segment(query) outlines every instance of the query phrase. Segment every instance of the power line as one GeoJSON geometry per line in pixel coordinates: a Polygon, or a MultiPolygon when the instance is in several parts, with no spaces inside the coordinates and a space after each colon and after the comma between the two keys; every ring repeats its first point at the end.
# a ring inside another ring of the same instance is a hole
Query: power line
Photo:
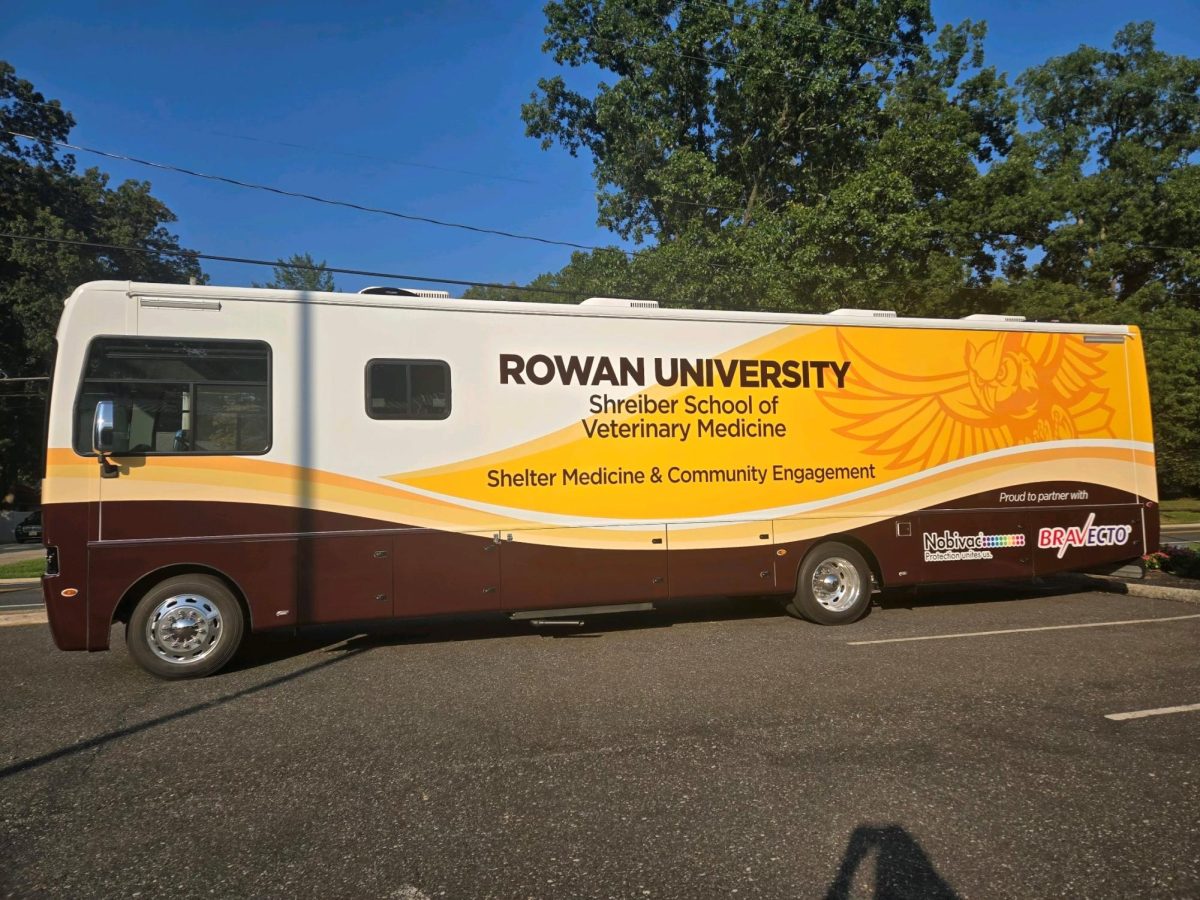
{"type": "MultiPolygon", "coordinates": [[[[423,168],[437,171],[489,179],[501,180],[531,185],[545,185],[546,182],[514,176],[457,169],[391,159],[383,157],[328,148],[317,147],[286,141],[274,140],[219,131],[210,131],[212,135],[226,138],[302,150],[319,154],[329,154],[396,165],[423,168]]],[[[646,196],[649,201],[659,201],[735,213],[741,212],[743,208],[722,206],[718,204],[689,200],[673,195],[646,196]]]]}
{"type": "MultiPolygon", "coordinates": [[[[302,144],[293,142],[268,139],[219,131],[211,131],[207,134],[233,139],[304,150],[309,152],[330,154],[383,162],[396,165],[420,167],[445,172],[533,185],[546,185],[546,182],[514,176],[449,168],[397,160],[388,158],[302,144]]],[[[675,195],[662,194],[644,196],[645,201],[667,202],[736,214],[744,212],[742,207],[724,206],[716,203],[691,200],[675,195]]],[[[16,132],[0,129],[2,132],[39,143],[58,144],[52,139],[38,138],[16,132]]],[[[61,111],[66,109],[48,101],[27,101],[30,105],[43,106],[61,111]]],[[[147,165],[156,164],[110,154],[114,158],[147,165]]],[[[106,156],[105,151],[62,145],[106,156]]],[[[219,176],[211,176],[235,184],[239,182],[219,176]]],[[[179,171],[165,165],[157,164],[163,169],[179,171]]],[[[277,189],[266,187],[267,190],[282,192],[277,189]]],[[[414,216],[421,221],[429,221],[414,216]]],[[[593,249],[588,246],[581,249],[593,249]]]]}
{"type": "Polygon", "coordinates": [[[330,154],[400,166],[420,168],[430,170],[533,185],[540,182],[525,178],[507,175],[485,173],[393,159],[384,157],[329,148],[323,148],[285,141],[268,139],[219,131],[210,131],[216,136],[244,141],[303,150],[308,152],[330,154]]]}
{"type": "MultiPolygon", "coordinates": [[[[620,252],[628,257],[633,257],[635,252],[614,246],[589,245],[445,221],[402,213],[396,211],[313,195],[197,171],[61,141],[42,139],[3,128],[3,133],[38,143],[46,143],[63,148],[97,155],[108,158],[137,164],[161,170],[169,171],[249,189],[261,190],[279,195],[394,217],[406,220],[504,237],[584,250],[620,252]]],[[[1128,246],[1152,249],[1159,249],[1190,253],[1197,253],[1197,249],[1155,244],[1134,244],[1128,246]]],[[[962,235],[930,225],[926,228],[929,232],[954,237],[962,235]]],[[[728,211],[732,209],[713,205],[704,207],[728,211]]],[[[710,263],[710,267],[720,270],[728,268],[710,263]]]]}
{"type": "MultiPolygon", "coordinates": [[[[539,293],[577,298],[604,292],[584,291],[573,291],[555,288],[538,288],[497,283],[383,272],[350,268],[266,260],[204,253],[188,250],[174,250],[110,244],[61,238],[53,238],[0,232],[0,238],[84,247],[93,249],[201,259],[242,264],[356,275],[405,281],[495,288],[520,292],[539,293]]],[[[798,310],[779,307],[756,306],[744,308],[720,307],[725,311],[738,312],[798,314],[798,310]]],[[[1167,332],[1197,334],[1196,328],[1142,327],[1144,332],[1167,332]]],[[[910,288],[914,286],[911,282],[872,280],[871,283],[910,288]]],[[[951,289],[973,292],[986,291],[986,287],[978,285],[961,285],[951,289]]],[[[654,300],[669,308],[671,301],[642,296],[638,299],[654,300]]],[[[810,273],[798,278],[819,277],[822,273],[810,273]]]]}
{"type": "MultiPolygon", "coordinates": [[[[459,229],[472,232],[583,250],[617,249],[566,241],[447,221],[404,213],[393,210],[324,197],[197,171],[169,164],[152,161],[66,142],[35,137],[7,129],[3,132],[26,140],[140,165],[160,170],[173,172],[244,188],[264,191],[282,196],[309,200],[314,202],[443,227],[459,229]]],[[[619,251],[631,255],[631,251],[623,250],[619,251]]]]}
{"type": "Polygon", "coordinates": [[[0,238],[82,247],[107,251],[126,252],[272,267],[325,272],[404,281],[485,287],[526,292],[554,294],[573,297],[583,296],[581,292],[550,288],[538,288],[490,282],[444,278],[358,269],[267,260],[206,253],[183,249],[179,250],[121,245],[62,238],[56,238],[0,232],[0,238]]]}

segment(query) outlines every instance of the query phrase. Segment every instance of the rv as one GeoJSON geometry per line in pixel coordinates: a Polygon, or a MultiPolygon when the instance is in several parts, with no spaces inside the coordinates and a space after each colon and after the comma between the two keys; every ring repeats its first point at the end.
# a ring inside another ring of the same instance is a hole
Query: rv
{"type": "Polygon", "coordinates": [[[101,282],[83,285],[64,303],[52,380],[43,503],[48,565],[43,590],[54,640],[62,650],[104,650],[114,624],[124,623],[128,650],[142,667],[167,679],[210,674],[228,662],[246,632],[326,623],[484,613],[548,621],[704,596],[776,595],[790,614],[824,625],[854,623],[880,588],[1113,569],[1158,546],[1154,451],[1141,337],[1135,327],[1031,322],[983,314],[956,320],[903,318],[886,311],[846,309],[822,316],[670,309],[646,301],[594,298],[577,305],[455,300],[437,292],[307,293],[245,288],[101,282]]]}

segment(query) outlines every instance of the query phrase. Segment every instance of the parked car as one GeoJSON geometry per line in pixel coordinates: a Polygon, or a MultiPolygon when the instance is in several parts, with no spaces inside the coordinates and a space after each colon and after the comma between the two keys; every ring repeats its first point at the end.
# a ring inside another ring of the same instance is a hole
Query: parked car
{"type": "Polygon", "coordinates": [[[15,527],[14,532],[15,538],[18,543],[33,542],[41,542],[43,533],[42,514],[40,510],[34,512],[15,527]]]}

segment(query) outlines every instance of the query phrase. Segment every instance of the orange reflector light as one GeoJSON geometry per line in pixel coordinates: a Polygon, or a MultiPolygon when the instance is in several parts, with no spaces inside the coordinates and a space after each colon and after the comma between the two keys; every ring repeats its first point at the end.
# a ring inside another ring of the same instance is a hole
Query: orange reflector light
{"type": "Polygon", "coordinates": [[[74,588],[66,588],[61,591],[61,596],[68,598],[74,597],[78,594],[78,590],[74,588]]]}

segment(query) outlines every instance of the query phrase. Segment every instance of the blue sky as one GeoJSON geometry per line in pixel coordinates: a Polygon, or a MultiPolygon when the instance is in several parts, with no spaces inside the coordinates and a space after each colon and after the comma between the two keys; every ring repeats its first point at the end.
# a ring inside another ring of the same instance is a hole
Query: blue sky
{"type": "MultiPolygon", "coordinates": [[[[544,21],[540,3],[472,2],[239,3],[41,2],[5,0],[0,29],[0,55],[47,96],[60,99],[77,119],[73,142],[251,181],[442,219],[590,244],[612,244],[616,237],[596,227],[591,162],[525,138],[519,110],[540,77],[556,73],[552,60],[541,52],[544,21]],[[285,147],[261,141],[282,141],[315,149],[285,147]]],[[[571,250],[389,219],[79,155],[82,165],[98,164],[115,178],[150,179],[155,194],[180,216],[175,228],[185,246],[205,252],[270,259],[306,251],[337,266],[486,281],[521,282],[566,264],[571,250]]],[[[1133,18],[1156,21],[1159,45],[1170,52],[1200,57],[1200,4],[1195,0],[1145,0],[1135,6],[1116,1],[1012,0],[1004,4],[934,0],[939,25],[971,18],[989,22],[988,61],[1011,74],[1086,43],[1108,46],[1117,29],[1133,18]]],[[[242,284],[269,278],[270,270],[208,262],[213,283],[242,284]]],[[[338,276],[339,287],[354,290],[377,279],[338,276]]]]}

